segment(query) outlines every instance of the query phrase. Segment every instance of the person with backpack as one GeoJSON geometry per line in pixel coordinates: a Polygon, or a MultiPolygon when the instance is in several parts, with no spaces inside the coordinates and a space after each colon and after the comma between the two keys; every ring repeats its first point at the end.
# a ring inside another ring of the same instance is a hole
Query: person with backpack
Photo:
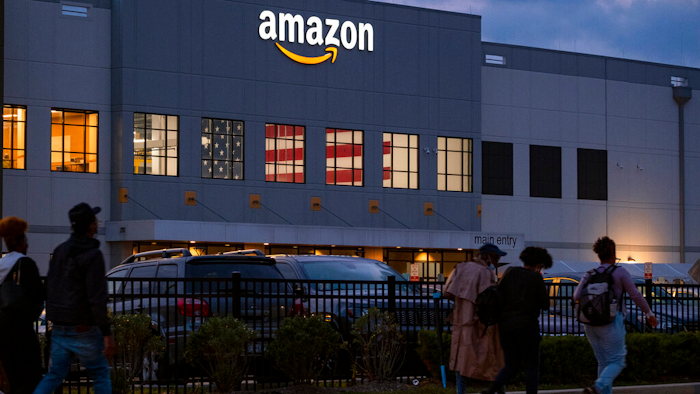
{"type": "Polygon", "coordinates": [[[499,335],[505,358],[505,367],[501,369],[493,384],[483,394],[490,394],[502,392],[506,383],[521,369],[525,372],[526,394],[537,394],[539,384],[540,344],[541,339],[539,322],[540,310],[549,310],[549,297],[541,273],[542,268],[551,268],[553,261],[551,256],[546,249],[539,247],[526,247],[519,256],[523,263],[523,267],[511,267],[507,269],[498,285],[497,290],[501,305],[501,311],[498,321],[499,335]]]}
{"type": "Polygon", "coordinates": [[[577,313],[579,320],[585,324],[584,329],[598,362],[598,378],[593,386],[585,388],[583,392],[591,394],[611,394],[613,381],[620,373],[625,366],[626,350],[624,317],[626,311],[622,297],[625,291],[632,301],[645,313],[647,321],[651,326],[656,327],[658,323],[647,302],[635,285],[628,271],[615,265],[616,261],[616,246],[613,240],[606,236],[597,240],[592,248],[598,256],[600,261],[600,267],[587,272],[577,287],[574,296],[574,300],[577,304],[577,313]]]}
{"type": "Polygon", "coordinates": [[[451,353],[449,363],[450,370],[456,371],[457,385],[457,394],[464,394],[466,390],[466,377],[480,380],[493,381],[504,364],[502,352],[498,336],[497,325],[486,326],[479,319],[476,312],[476,297],[495,283],[495,275],[490,267],[496,267],[500,258],[506,254],[495,245],[488,243],[481,247],[476,257],[470,262],[464,262],[457,265],[445,285],[444,296],[449,299],[454,300],[454,307],[451,315],[452,331],[451,353]]]}
{"type": "Polygon", "coordinates": [[[26,234],[29,225],[22,219],[13,216],[0,219],[0,235],[4,240],[8,252],[0,261],[0,362],[3,366],[9,387],[7,394],[31,394],[42,377],[43,368],[41,359],[40,344],[34,326],[41,313],[46,295],[45,288],[41,280],[36,263],[26,255],[28,250],[28,242],[26,234]]]}

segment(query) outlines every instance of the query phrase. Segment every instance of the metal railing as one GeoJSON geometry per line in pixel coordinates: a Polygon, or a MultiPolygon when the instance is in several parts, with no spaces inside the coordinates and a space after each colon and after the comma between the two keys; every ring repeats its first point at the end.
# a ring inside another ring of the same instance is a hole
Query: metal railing
{"type": "MultiPolygon", "coordinates": [[[[398,375],[403,382],[427,376],[427,369],[415,351],[418,344],[417,333],[422,330],[452,331],[445,319],[452,310],[453,303],[443,298],[434,299],[432,294],[442,292],[444,282],[398,282],[393,278],[384,282],[303,280],[242,279],[237,275],[223,279],[167,279],[109,278],[109,310],[113,315],[130,314],[146,314],[151,317],[153,333],[160,337],[164,348],[163,354],[157,359],[158,367],[138,377],[132,387],[133,392],[188,392],[198,386],[205,392],[213,391],[210,379],[202,372],[187,364],[183,357],[190,335],[212,316],[235,316],[257,332],[257,337],[248,347],[248,352],[255,356],[242,385],[242,390],[255,390],[286,385],[288,380],[271,365],[271,360],[265,358],[265,352],[279,326],[285,319],[295,315],[321,316],[341,334],[344,341],[351,341],[352,324],[372,307],[393,313],[406,342],[406,359],[398,375]]],[[[647,298],[660,323],[658,329],[647,327],[642,312],[626,297],[627,314],[626,325],[630,331],[673,333],[686,330],[698,330],[700,285],[677,285],[641,284],[640,289],[647,298]]],[[[572,296],[577,284],[555,284],[547,286],[550,293],[550,310],[543,312],[540,319],[541,331],[544,335],[585,335],[583,325],[575,319],[572,296]]],[[[366,377],[352,372],[350,354],[342,349],[336,358],[324,370],[318,384],[335,386],[361,383],[366,377]]],[[[77,364],[64,384],[64,392],[81,392],[90,380],[77,364]]]]}

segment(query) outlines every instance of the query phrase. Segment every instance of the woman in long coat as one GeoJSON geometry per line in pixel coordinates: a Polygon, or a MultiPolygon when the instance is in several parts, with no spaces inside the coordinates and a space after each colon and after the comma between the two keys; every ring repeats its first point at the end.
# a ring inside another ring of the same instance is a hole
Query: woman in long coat
{"type": "Polygon", "coordinates": [[[445,297],[455,300],[452,316],[452,337],[449,369],[457,372],[457,394],[462,394],[466,391],[465,377],[481,380],[493,381],[504,364],[504,359],[500,344],[497,325],[486,327],[479,320],[476,314],[475,303],[477,295],[495,283],[495,277],[489,266],[498,264],[499,257],[506,254],[492,244],[485,244],[473,261],[461,263],[455,267],[445,286],[445,297]]]}

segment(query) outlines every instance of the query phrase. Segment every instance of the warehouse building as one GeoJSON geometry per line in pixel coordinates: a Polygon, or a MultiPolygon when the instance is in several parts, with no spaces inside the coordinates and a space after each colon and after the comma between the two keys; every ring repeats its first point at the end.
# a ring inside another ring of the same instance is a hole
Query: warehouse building
{"type": "Polygon", "coordinates": [[[700,79],[700,69],[485,42],[481,42],[481,16],[354,0],[313,1],[223,0],[81,1],[23,0],[5,4],[4,214],[28,219],[31,254],[45,273],[53,249],[71,234],[66,212],[81,200],[102,207],[99,238],[110,267],[134,252],[181,246],[199,254],[254,247],[270,253],[352,254],[383,260],[405,274],[410,263],[421,263],[421,277],[431,280],[450,273],[455,264],[470,258],[482,243],[494,242],[510,253],[503,261],[513,263],[524,246],[547,246],[556,260],[593,261],[591,246],[597,237],[607,234],[618,242],[618,258],[659,263],[695,262],[700,256],[700,104],[692,88],[700,79]]]}

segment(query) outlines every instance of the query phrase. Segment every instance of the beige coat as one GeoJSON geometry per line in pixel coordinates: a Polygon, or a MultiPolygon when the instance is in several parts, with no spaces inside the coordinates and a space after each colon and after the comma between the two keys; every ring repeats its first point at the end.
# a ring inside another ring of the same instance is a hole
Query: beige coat
{"type": "Polygon", "coordinates": [[[459,372],[463,376],[481,380],[493,381],[504,364],[503,353],[500,344],[497,326],[490,326],[485,332],[485,327],[477,318],[475,308],[475,301],[478,294],[496,282],[491,270],[480,262],[467,262],[457,265],[447,281],[445,288],[445,295],[449,298],[454,297],[455,302],[452,317],[452,333],[451,352],[449,366],[451,370],[459,372]]]}

